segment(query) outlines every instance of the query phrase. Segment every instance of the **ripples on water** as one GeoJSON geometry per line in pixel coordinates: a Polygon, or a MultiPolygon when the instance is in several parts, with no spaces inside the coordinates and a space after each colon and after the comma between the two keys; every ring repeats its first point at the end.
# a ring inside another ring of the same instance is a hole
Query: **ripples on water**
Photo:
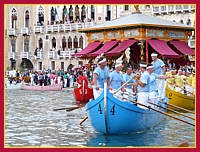
{"type": "MultiPolygon", "coordinates": [[[[36,91],[14,90],[8,90],[6,93],[6,110],[5,145],[6,147],[17,146],[24,146],[22,147],[31,146],[65,147],[96,146],[100,147],[111,146],[151,146],[155,147],[164,146],[164,147],[169,146],[171,147],[176,146],[183,142],[187,141],[191,147],[195,147],[195,128],[189,125],[171,118],[167,118],[163,123],[147,131],[140,133],[133,133],[126,135],[103,135],[94,131],[90,124],[89,120],[86,120],[80,127],[79,123],[86,115],[85,107],[68,112],[64,110],[56,111],[52,109],[70,107],[76,106],[72,93],[71,95],[60,97],[65,94],[67,91],[40,92],[36,91]],[[54,100],[51,99],[60,96],[54,100]]],[[[190,122],[194,122],[184,117],[173,114],[175,116],[190,122]]],[[[194,115],[186,113],[188,115],[194,118],[194,115]]]]}

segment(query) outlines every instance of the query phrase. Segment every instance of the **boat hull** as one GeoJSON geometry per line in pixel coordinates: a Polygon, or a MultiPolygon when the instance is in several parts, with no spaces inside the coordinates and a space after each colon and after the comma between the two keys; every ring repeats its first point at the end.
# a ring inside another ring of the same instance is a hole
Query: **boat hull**
{"type": "Polygon", "coordinates": [[[77,102],[81,103],[85,103],[89,101],[90,99],[94,98],[93,93],[93,89],[92,88],[80,86],[80,87],[74,89],[74,97],[77,102]]]}
{"type": "Polygon", "coordinates": [[[91,124],[95,130],[101,133],[118,134],[132,132],[144,131],[145,130],[153,127],[157,125],[163,121],[164,117],[164,115],[152,110],[144,109],[138,107],[134,104],[129,102],[123,102],[113,97],[113,95],[106,88],[106,92],[105,93],[105,89],[100,96],[95,100],[91,100],[86,104],[86,108],[88,115],[89,121],[90,119],[91,124]]]}
{"type": "MultiPolygon", "coordinates": [[[[169,104],[172,104],[189,110],[194,110],[195,108],[195,98],[193,97],[188,96],[172,90],[167,86],[169,85],[166,85],[166,96],[169,100],[169,104]]],[[[170,106],[169,108],[171,109],[180,110],[170,106]]]]}
{"type": "Polygon", "coordinates": [[[23,83],[22,82],[21,87],[23,90],[27,90],[42,91],[58,91],[62,90],[62,83],[50,86],[45,86],[31,85],[27,85],[23,83]]]}

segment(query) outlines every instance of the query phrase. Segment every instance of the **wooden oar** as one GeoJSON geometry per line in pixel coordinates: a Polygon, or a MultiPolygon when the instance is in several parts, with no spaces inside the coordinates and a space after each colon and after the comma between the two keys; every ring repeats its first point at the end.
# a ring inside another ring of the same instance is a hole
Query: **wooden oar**
{"type": "Polygon", "coordinates": [[[68,94],[64,94],[60,96],[57,96],[57,97],[50,99],[52,100],[56,100],[54,99],[62,97],[68,95],[75,93],[74,92],[73,90],[72,92],[66,93],[68,94]]]}
{"type": "Polygon", "coordinates": [[[184,108],[171,104],[169,104],[169,103],[158,100],[158,102],[160,102],[169,106],[171,106],[181,110],[189,112],[195,114],[194,112],[184,108]]]}
{"type": "Polygon", "coordinates": [[[83,122],[88,119],[88,116],[87,116],[83,119],[82,120],[79,124],[82,125],[83,122]]]}
{"type": "Polygon", "coordinates": [[[133,100],[129,100],[132,102],[147,108],[150,109],[151,109],[157,112],[170,117],[183,122],[193,126],[195,126],[195,125],[191,123],[186,121],[173,116],[167,113],[156,109],[151,107],[135,101],[133,100]]]}
{"type": "Polygon", "coordinates": [[[129,83],[127,82],[130,82],[133,78],[132,76],[129,80],[124,83],[121,87],[116,90],[113,94],[115,94],[127,84],[129,83]]]}
{"type": "Polygon", "coordinates": [[[82,106],[73,107],[66,109],[67,112],[72,111],[76,109],[78,109],[84,107],[86,105],[80,105],[82,106]]]}
{"type": "Polygon", "coordinates": [[[82,104],[84,105],[74,107],[70,107],[62,108],[53,109],[53,111],[64,110],[68,111],[72,111],[76,109],[84,107],[86,105],[82,104]]]}
{"type": "Polygon", "coordinates": [[[182,113],[176,111],[169,108],[164,107],[162,106],[148,101],[148,103],[152,104],[156,106],[167,110],[178,114],[184,116],[193,120],[195,120],[195,119],[182,113]]]}

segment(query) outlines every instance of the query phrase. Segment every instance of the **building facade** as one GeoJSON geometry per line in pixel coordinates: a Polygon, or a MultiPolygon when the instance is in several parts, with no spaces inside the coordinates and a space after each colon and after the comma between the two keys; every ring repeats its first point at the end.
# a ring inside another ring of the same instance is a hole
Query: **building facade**
{"type": "MultiPolygon", "coordinates": [[[[58,4],[60,5],[5,5],[5,64],[5,68],[17,70],[21,68],[26,68],[30,70],[37,71],[50,68],[52,70],[62,69],[66,70],[70,68],[80,66],[86,63],[86,61],[81,61],[77,58],[73,58],[71,55],[84,49],[88,43],[87,36],[83,33],[77,31],[83,28],[92,27],[93,25],[98,24],[128,15],[135,11],[134,5],[65,5],[58,4]]],[[[173,21],[195,26],[195,5],[190,5],[140,5],[139,8],[142,13],[173,21]]],[[[194,48],[195,36],[194,31],[188,42],[188,46],[194,48]]]]}

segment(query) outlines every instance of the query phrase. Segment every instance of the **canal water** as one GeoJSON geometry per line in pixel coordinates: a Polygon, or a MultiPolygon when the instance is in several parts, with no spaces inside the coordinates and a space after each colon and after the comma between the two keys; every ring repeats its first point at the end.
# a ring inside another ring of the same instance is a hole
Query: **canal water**
{"type": "MultiPolygon", "coordinates": [[[[89,120],[84,121],[83,125],[78,125],[87,115],[84,107],[71,111],[60,110],[58,111],[53,111],[53,109],[77,106],[73,96],[70,90],[60,91],[49,91],[43,92],[19,90],[7,90],[5,97],[5,147],[71,147],[145,147],[175,147],[184,142],[188,142],[191,148],[196,146],[195,135],[195,127],[168,117],[159,125],[144,132],[121,135],[103,135],[95,131],[90,124],[89,120]]],[[[194,123],[194,121],[182,116],[175,114],[172,115],[189,122],[194,123]]],[[[194,117],[194,114],[184,113],[189,116],[194,117]]]]}

